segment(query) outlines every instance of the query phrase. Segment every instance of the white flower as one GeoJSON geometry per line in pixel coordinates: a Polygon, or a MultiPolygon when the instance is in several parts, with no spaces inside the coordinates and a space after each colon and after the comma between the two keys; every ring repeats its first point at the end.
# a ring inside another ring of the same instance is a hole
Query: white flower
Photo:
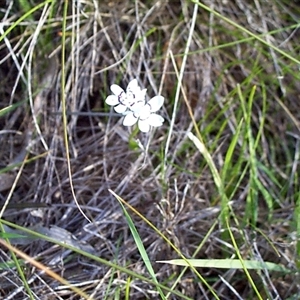
{"type": "Polygon", "coordinates": [[[155,96],[147,102],[143,104],[140,102],[133,105],[133,111],[127,112],[123,121],[123,126],[133,126],[138,120],[138,125],[139,129],[143,132],[149,132],[151,126],[158,127],[162,125],[164,121],[164,118],[154,112],[159,110],[163,104],[165,98],[161,96],[155,96]]]}
{"type": "Polygon", "coordinates": [[[114,109],[117,113],[123,114],[125,113],[127,109],[134,110],[134,107],[139,107],[144,105],[145,103],[146,89],[143,89],[143,90],[139,87],[137,79],[132,79],[129,83],[127,87],[126,92],[119,86],[115,84],[111,85],[110,89],[114,95],[111,95],[107,97],[106,102],[108,105],[115,106],[114,109]]]}

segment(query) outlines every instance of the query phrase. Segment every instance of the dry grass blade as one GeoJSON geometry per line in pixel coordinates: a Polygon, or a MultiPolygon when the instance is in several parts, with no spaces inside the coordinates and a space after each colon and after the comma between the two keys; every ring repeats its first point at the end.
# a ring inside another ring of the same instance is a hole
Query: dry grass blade
{"type": "Polygon", "coordinates": [[[52,277],[52,278],[66,286],[67,286],[77,294],[84,298],[85,299],[91,300],[93,298],[91,298],[85,293],[81,290],[74,286],[51,270],[39,262],[35,260],[21,251],[2,240],[0,238],[0,244],[12,251],[29,263],[39,269],[44,271],[47,275],[52,277]]]}

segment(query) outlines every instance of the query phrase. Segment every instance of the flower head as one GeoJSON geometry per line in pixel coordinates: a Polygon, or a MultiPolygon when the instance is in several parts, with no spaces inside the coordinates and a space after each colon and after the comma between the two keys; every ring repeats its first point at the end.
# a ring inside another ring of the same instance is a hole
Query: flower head
{"type": "Polygon", "coordinates": [[[162,125],[164,121],[164,118],[154,112],[159,110],[163,104],[165,98],[161,96],[155,96],[147,102],[142,103],[138,103],[133,106],[133,110],[127,113],[126,114],[122,124],[125,126],[131,126],[138,122],[139,129],[143,132],[149,132],[151,126],[158,127],[162,125]]]}
{"type": "Polygon", "coordinates": [[[129,83],[126,89],[126,92],[119,86],[115,84],[111,85],[110,89],[114,95],[109,95],[106,99],[106,104],[113,106],[115,111],[125,116],[123,123],[124,126],[131,126],[137,123],[139,128],[142,132],[149,132],[151,126],[158,127],[162,125],[165,119],[159,115],[155,113],[162,107],[164,101],[164,97],[160,96],[156,96],[151,99],[147,102],[145,98],[147,89],[141,89],[138,83],[137,79],[132,79],[129,83]]]}
{"type": "Polygon", "coordinates": [[[107,97],[106,102],[109,105],[114,106],[114,110],[118,113],[123,114],[125,113],[127,109],[132,110],[136,107],[137,107],[141,106],[145,104],[146,89],[141,89],[138,84],[137,79],[132,79],[129,83],[127,87],[126,92],[119,86],[115,84],[111,85],[111,87],[110,88],[113,94],[107,97]]]}

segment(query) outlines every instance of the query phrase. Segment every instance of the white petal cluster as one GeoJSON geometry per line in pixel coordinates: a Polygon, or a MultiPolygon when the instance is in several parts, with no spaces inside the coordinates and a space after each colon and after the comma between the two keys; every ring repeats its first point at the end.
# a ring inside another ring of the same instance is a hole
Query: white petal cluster
{"type": "Polygon", "coordinates": [[[113,94],[107,97],[106,102],[109,105],[114,106],[114,110],[119,113],[125,116],[123,123],[124,126],[131,126],[137,123],[139,128],[142,132],[149,132],[150,126],[157,127],[161,126],[164,122],[164,118],[159,115],[155,113],[161,108],[164,102],[164,97],[160,96],[156,96],[152,98],[148,101],[146,101],[146,89],[141,89],[138,84],[137,79],[132,79],[129,83],[125,92],[119,85],[113,84],[110,88],[113,94]]]}

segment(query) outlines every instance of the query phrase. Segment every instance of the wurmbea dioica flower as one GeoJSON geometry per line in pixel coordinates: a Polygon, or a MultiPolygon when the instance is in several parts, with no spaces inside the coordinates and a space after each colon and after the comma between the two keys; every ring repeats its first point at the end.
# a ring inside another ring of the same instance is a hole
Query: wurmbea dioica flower
{"type": "Polygon", "coordinates": [[[129,83],[127,87],[126,92],[119,86],[115,84],[111,85],[111,87],[110,88],[114,95],[111,95],[107,97],[106,102],[108,105],[115,106],[114,109],[117,113],[124,114],[127,109],[131,109],[131,107],[137,103],[145,101],[146,89],[141,89],[138,84],[137,79],[132,79],[129,83]]]}
{"type": "Polygon", "coordinates": [[[141,89],[138,85],[137,79],[133,79],[133,80],[129,82],[126,92],[119,86],[115,84],[111,85],[111,90],[114,95],[107,96],[106,103],[109,105],[115,106],[114,108],[116,112],[125,115],[123,122],[123,126],[131,126],[138,122],[139,129],[143,132],[147,132],[150,130],[150,126],[158,127],[162,125],[165,119],[159,115],[155,113],[162,107],[164,101],[164,97],[160,96],[156,96],[148,101],[145,100],[146,94],[146,89],[141,89]]]}
{"type": "Polygon", "coordinates": [[[147,132],[150,130],[150,126],[158,127],[162,125],[164,121],[164,118],[154,112],[159,110],[162,106],[164,101],[164,97],[160,96],[155,96],[143,105],[138,104],[133,106],[133,110],[127,113],[126,114],[123,123],[124,126],[131,126],[138,122],[139,129],[143,132],[147,132]]]}

